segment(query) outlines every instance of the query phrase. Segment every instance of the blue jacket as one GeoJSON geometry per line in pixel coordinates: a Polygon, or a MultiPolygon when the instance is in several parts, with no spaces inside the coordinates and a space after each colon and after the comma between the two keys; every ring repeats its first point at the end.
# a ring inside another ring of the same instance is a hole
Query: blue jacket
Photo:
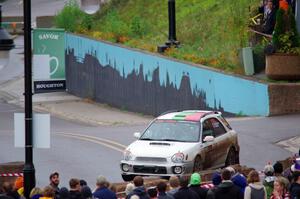
{"type": "Polygon", "coordinates": [[[94,197],[100,199],[117,199],[117,198],[116,194],[107,188],[105,187],[100,187],[102,188],[98,188],[93,194],[94,197]]]}

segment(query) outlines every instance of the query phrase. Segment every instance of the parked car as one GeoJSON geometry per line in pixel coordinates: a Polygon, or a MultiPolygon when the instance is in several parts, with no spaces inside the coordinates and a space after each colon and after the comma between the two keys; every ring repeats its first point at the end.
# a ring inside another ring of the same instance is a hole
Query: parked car
{"type": "Polygon", "coordinates": [[[143,133],[135,133],[136,140],[128,146],[124,152],[124,156],[120,163],[122,179],[126,181],[131,181],[136,175],[169,177],[173,175],[178,175],[187,174],[209,168],[218,168],[239,163],[239,149],[237,133],[231,127],[227,121],[222,116],[220,112],[196,110],[188,110],[184,111],[165,113],[153,120],[143,133]]]}

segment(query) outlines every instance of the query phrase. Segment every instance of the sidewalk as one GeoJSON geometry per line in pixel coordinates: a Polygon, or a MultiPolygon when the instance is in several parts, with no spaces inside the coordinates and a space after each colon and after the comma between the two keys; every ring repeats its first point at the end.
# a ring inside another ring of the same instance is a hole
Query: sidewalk
{"type": "MultiPolygon", "coordinates": [[[[141,114],[124,111],[114,108],[104,104],[100,104],[87,99],[82,99],[72,95],[66,92],[52,92],[54,93],[37,94],[33,95],[33,107],[34,111],[39,112],[49,112],[53,116],[68,120],[79,122],[95,126],[100,125],[144,125],[149,123],[153,118],[152,116],[145,116],[141,114]]],[[[24,107],[24,98],[23,94],[24,90],[24,78],[16,78],[18,79],[11,80],[0,85],[0,99],[1,99],[9,103],[24,107]]]]}

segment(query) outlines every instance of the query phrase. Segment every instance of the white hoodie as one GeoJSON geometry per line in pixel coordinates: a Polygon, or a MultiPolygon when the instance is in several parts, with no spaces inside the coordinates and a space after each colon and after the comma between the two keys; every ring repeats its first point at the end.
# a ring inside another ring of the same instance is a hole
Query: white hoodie
{"type": "Polygon", "coordinates": [[[244,199],[251,199],[251,187],[255,189],[260,190],[262,188],[264,189],[265,193],[264,199],[267,199],[267,195],[266,190],[262,183],[260,182],[254,182],[256,183],[251,183],[246,187],[244,195],[244,199]]]}

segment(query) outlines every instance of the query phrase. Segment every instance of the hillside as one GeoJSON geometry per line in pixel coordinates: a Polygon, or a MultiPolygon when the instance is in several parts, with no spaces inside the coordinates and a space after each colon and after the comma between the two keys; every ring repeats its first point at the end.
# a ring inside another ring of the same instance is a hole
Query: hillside
{"type": "MultiPolygon", "coordinates": [[[[165,54],[169,56],[234,72],[241,73],[241,69],[238,56],[238,49],[247,46],[248,40],[248,33],[247,28],[249,20],[250,12],[258,6],[260,0],[176,0],[177,40],[181,42],[181,47],[177,49],[170,49],[165,54]]],[[[139,48],[155,52],[157,45],[161,45],[167,40],[168,34],[168,0],[112,0],[102,7],[101,11],[93,16],[89,16],[82,14],[73,16],[77,19],[72,31],[89,35],[96,38],[108,40],[114,42],[118,42],[131,47],[139,48]]],[[[68,29],[58,16],[67,14],[63,11],[57,15],[57,26],[68,29]]]]}

